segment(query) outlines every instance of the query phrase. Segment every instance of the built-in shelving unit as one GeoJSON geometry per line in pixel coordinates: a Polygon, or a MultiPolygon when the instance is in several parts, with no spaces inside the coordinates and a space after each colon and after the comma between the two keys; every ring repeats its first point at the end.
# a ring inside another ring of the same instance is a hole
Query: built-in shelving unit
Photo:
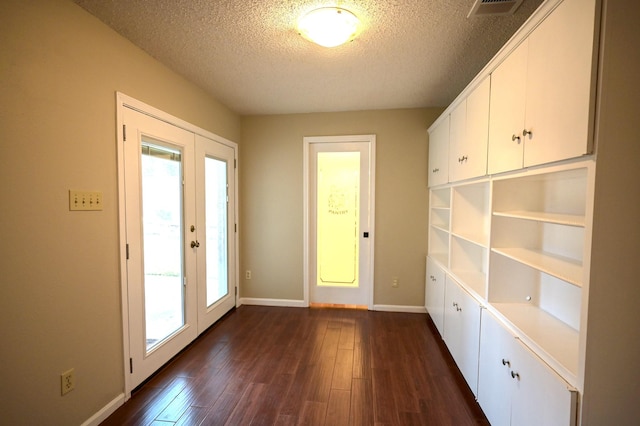
{"type": "Polygon", "coordinates": [[[431,191],[430,200],[430,218],[429,247],[428,251],[431,258],[436,261],[442,266],[446,268],[449,264],[449,247],[450,233],[451,211],[451,189],[446,187],[431,191]]]}
{"type": "Polygon", "coordinates": [[[574,383],[578,369],[582,287],[587,278],[583,263],[585,250],[588,245],[586,239],[588,183],[593,172],[592,163],[586,162],[526,172],[493,180],[492,231],[488,288],[488,304],[512,326],[525,342],[569,381],[574,383]]]}
{"type": "Polygon", "coordinates": [[[486,297],[486,289],[490,227],[490,184],[487,179],[472,183],[452,187],[451,238],[450,271],[460,281],[464,283],[468,289],[483,298],[486,297]]]}

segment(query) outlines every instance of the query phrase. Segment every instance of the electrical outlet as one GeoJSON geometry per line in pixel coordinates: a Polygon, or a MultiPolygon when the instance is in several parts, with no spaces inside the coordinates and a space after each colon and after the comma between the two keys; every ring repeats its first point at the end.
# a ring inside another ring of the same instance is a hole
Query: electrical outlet
{"type": "Polygon", "coordinates": [[[399,281],[397,277],[393,277],[392,283],[392,287],[395,288],[397,288],[399,285],[399,281]]]}
{"type": "Polygon", "coordinates": [[[246,270],[245,275],[245,279],[247,280],[251,280],[252,278],[252,274],[251,270],[246,270]]]}
{"type": "Polygon", "coordinates": [[[61,373],[61,394],[64,395],[71,391],[75,388],[75,372],[73,368],[61,373]]]}
{"type": "Polygon", "coordinates": [[[72,211],[96,211],[103,210],[102,200],[103,196],[102,192],[98,191],[85,191],[69,190],[69,209],[72,211]]]}

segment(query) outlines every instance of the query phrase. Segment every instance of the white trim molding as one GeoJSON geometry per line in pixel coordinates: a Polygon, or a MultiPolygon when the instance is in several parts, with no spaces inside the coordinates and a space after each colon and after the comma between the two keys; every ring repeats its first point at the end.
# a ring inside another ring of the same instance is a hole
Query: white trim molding
{"type": "Polygon", "coordinates": [[[125,395],[126,394],[122,393],[115,398],[106,405],[92,416],[84,422],[83,422],[81,426],[97,426],[105,420],[120,407],[124,404],[125,400],[125,395]]]}
{"type": "Polygon", "coordinates": [[[310,306],[304,300],[284,299],[255,298],[240,298],[239,300],[241,305],[267,306],[278,307],[300,307],[304,308],[310,306]]]}
{"type": "Polygon", "coordinates": [[[374,305],[373,311],[390,312],[409,313],[426,313],[426,310],[424,306],[418,306],[396,305],[374,305]]]}

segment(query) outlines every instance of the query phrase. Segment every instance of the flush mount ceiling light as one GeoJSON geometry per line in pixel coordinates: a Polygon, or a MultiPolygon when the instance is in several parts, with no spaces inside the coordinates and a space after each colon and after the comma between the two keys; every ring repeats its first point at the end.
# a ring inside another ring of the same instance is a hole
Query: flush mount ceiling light
{"type": "Polygon", "coordinates": [[[300,17],[298,21],[298,29],[304,37],[324,47],[335,47],[353,39],[358,29],[359,21],[357,17],[352,13],[345,9],[337,7],[322,7],[324,8],[315,9],[300,17]]]}

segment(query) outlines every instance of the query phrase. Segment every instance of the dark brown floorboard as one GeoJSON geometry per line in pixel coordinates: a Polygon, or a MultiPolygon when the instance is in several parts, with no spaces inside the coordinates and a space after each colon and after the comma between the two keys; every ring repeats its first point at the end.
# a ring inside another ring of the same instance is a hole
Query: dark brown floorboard
{"type": "Polygon", "coordinates": [[[102,425],[373,425],[429,425],[440,426],[489,425],[429,318],[423,314],[392,313],[337,309],[315,309],[241,306],[222,319],[132,394],[132,398],[104,421],[102,425]]]}

